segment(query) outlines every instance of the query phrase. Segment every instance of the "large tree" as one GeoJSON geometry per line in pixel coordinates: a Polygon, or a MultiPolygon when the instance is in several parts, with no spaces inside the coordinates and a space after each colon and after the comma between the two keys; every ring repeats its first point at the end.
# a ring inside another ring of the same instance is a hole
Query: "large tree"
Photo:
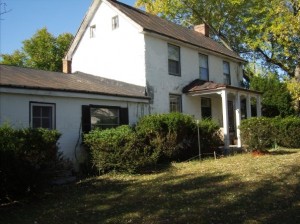
{"type": "Polygon", "coordinates": [[[212,37],[222,42],[228,47],[236,51],[249,60],[255,60],[267,67],[272,71],[279,69],[283,70],[291,77],[295,77],[300,79],[300,0],[235,0],[141,0],[137,0],[136,5],[144,8],[149,12],[159,15],[182,25],[190,26],[202,23],[209,25],[212,37]]]}
{"type": "Polygon", "coordinates": [[[28,67],[52,71],[62,71],[62,60],[73,38],[73,35],[69,33],[65,33],[55,37],[50,33],[48,32],[47,28],[42,28],[36,32],[32,38],[23,41],[23,45],[22,50],[17,50],[10,54],[3,54],[1,63],[6,64],[28,67]]]}

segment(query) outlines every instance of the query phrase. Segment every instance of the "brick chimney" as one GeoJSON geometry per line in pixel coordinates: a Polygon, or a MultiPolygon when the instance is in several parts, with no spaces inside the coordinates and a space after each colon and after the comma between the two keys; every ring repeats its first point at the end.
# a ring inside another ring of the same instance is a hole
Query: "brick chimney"
{"type": "Polygon", "coordinates": [[[72,72],[71,69],[72,71],[71,67],[72,61],[70,60],[64,59],[62,60],[63,66],[63,70],[62,68],[64,74],[65,73],[71,73],[72,72]]]}
{"type": "Polygon", "coordinates": [[[209,37],[209,26],[206,24],[201,24],[199,25],[195,25],[194,28],[195,31],[200,33],[206,36],[207,37],[209,37]]]}

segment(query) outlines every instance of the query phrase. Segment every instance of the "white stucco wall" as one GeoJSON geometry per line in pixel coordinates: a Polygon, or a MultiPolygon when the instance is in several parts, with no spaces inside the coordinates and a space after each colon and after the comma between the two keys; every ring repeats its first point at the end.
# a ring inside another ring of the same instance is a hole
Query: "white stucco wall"
{"type": "Polygon", "coordinates": [[[116,9],[111,7],[107,2],[100,3],[100,5],[94,17],[88,26],[96,25],[94,38],[90,38],[90,28],[87,29],[76,50],[73,55],[72,62],[72,72],[80,71],[86,73],[135,84],[141,86],[145,86],[145,59],[144,54],[145,50],[144,39],[144,35],[139,32],[139,27],[116,9]],[[119,27],[112,31],[112,17],[117,15],[119,16],[119,27]]]}
{"type": "MultiPolygon", "coordinates": [[[[17,128],[22,128],[29,127],[29,112],[30,114],[29,104],[31,101],[45,103],[54,103],[56,106],[56,128],[62,135],[59,141],[59,145],[60,149],[66,157],[72,160],[76,165],[75,154],[75,148],[78,138],[81,143],[81,127],[80,127],[82,111],[82,105],[87,105],[91,104],[96,105],[111,106],[115,106],[128,108],[129,116],[129,123],[134,125],[141,116],[148,114],[148,104],[143,100],[139,100],[127,98],[120,98],[107,96],[103,96],[84,94],[76,94],[64,92],[43,91],[31,90],[0,88],[0,125],[6,122],[17,128]]],[[[82,149],[76,147],[76,152],[79,159],[82,149]]]]}
{"type": "MultiPolygon", "coordinates": [[[[181,45],[178,43],[158,38],[147,33],[145,36],[146,50],[146,77],[148,90],[151,91],[154,98],[152,106],[152,111],[156,113],[164,113],[169,112],[169,94],[177,94],[182,95],[182,107],[183,113],[187,113],[199,118],[201,117],[201,110],[200,97],[185,96],[182,92],[182,88],[194,80],[199,78],[199,60],[198,55],[199,53],[208,55],[209,71],[209,80],[218,83],[224,83],[223,70],[223,61],[227,61],[230,63],[231,85],[238,86],[241,75],[241,69],[239,64],[227,58],[209,53],[202,50],[181,45]],[[181,76],[168,75],[168,43],[176,45],[180,47],[181,69],[181,76]]],[[[221,102],[217,97],[212,99],[212,107],[216,107],[212,111],[212,115],[218,120],[222,120],[222,111],[219,105],[221,102]]]]}

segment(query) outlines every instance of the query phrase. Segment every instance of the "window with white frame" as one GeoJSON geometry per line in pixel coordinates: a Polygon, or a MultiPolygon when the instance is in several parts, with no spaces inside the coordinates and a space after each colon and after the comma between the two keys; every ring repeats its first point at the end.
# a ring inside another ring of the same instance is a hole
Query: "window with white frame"
{"type": "Polygon", "coordinates": [[[112,16],[112,30],[114,30],[118,28],[119,26],[119,17],[118,16],[114,16],[113,18],[112,16]]]}
{"type": "Polygon", "coordinates": [[[182,102],[181,95],[170,94],[169,97],[169,104],[170,112],[182,112],[182,102]]]}
{"type": "Polygon", "coordinates": [[[223,70],[224,80],[224,84],[231,85],[230,69],[230,65],[229,62],[225,61],[223,61],[223,70]]]}
{"type": "Polygon", "coordinates": [[[210,80],[209,79],[208,61],[208,57],[207,55],[199,54],[199,71],[200,79],[206,81],[210,80]]]}
{"type": "Polygon", "coordinates": [[[34,102],[30,102],[30,126],[33,128],[40,128],[55,129],[55,104],[51,103],[44,103],[34,102]]]}
{"type": "Polygon", "coordinates": [[[202,119],[211,119],[212,117],[211,101],[211,100],[212,99],[208,98],[201,97],[201,109],[202,119]]]}
{"type": "Polygon", "coordinates": [[[96,34],[96,25],[92,25],[91,27],[90,25],[90,38],[95,38],[96,34]]]}
{"type": "Polygon", "coordinates": [[[180,47],[170,44],[168,44],[168,71],[170,75],[180,76],[181,75],[180,57],[180,47]]]}

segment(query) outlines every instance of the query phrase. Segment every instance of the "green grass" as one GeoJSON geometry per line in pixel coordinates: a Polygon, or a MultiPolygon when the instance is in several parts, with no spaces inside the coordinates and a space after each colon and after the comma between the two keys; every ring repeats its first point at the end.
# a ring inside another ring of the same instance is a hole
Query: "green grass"
{"type": "Polygon", "coordinates": [[[0,208],[0,223],[26,224],[63,223],[156,223],[300,223],[300,150],[276,150],[273,154],[257,157],[247,154],[238,155],[215,160],[196,161],[184,163],[175,163],[168,169],[160,173],[143,175],[126,175],[112,174],[84,180],[71,185],[56,187],[28,202],[18,203],[12,206],[0,208]]]}

